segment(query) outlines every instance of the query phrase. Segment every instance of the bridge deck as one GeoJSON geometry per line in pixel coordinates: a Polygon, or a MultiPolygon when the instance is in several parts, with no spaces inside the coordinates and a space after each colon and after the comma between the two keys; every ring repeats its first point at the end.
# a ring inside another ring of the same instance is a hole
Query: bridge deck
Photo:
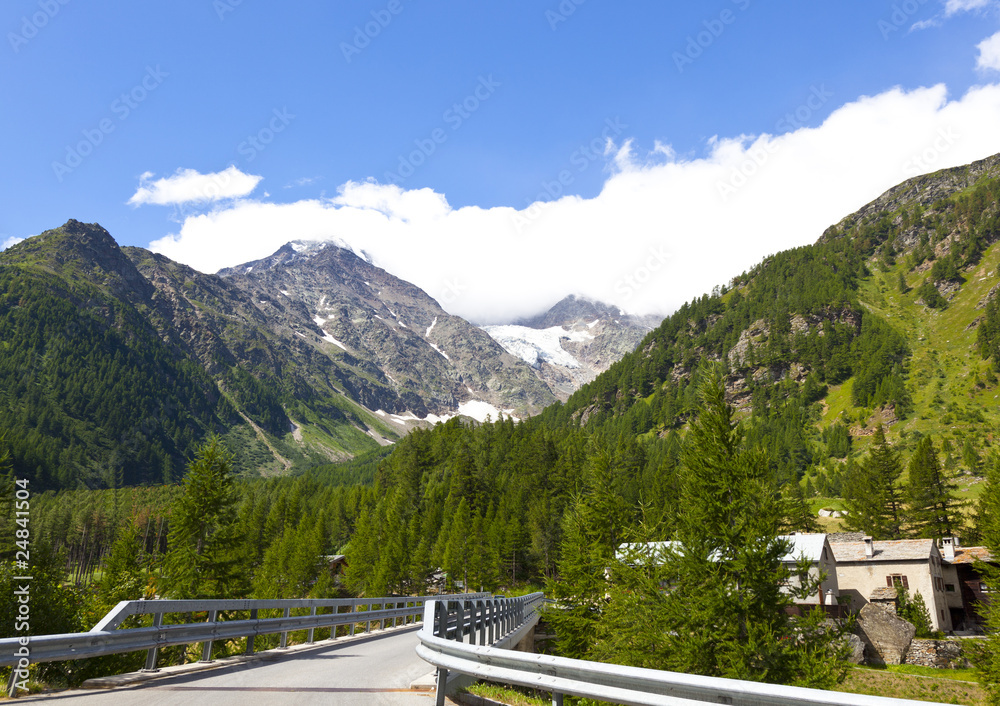
{"type": "Polygon", "coordinates": [[[336,642],[275,659],[266,659],[208,671],[161,678],[132,687],[109,690],[81,690],[18,698],[19,703],[42,701],[60,706],[114,706],[134,704],[145,706],[181,706],[189,704],[209,704],[213,706],[247,706],[283,704],[310,705],[330,704],[401,705],[433,706],[433,692],[416,692],[409,689],[410,683],[432,671],[432,667],[415,655],[415,648],[418,643],[416,628],[410,628],[387,635],[358,638],[350,641],[336,642]]]}

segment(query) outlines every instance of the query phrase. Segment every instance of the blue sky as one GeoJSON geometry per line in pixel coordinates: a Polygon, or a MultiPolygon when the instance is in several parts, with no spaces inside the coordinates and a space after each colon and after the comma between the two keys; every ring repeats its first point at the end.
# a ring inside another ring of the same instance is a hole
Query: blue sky
{"type": "Polygon", "coordinates": [[[1000,152],[1000,13],[994,0],[845,1],[834,3],[746,0],[681,3],[584,0],[445,2],[406,0],[265,3],[258,0],[190,0],[88,3],[77,0],[7,0],[0,21],[0,134],[5,167],[0,172],[0,244],[35,234],[71,219],[102,223],[122,245],[150,246],[207,272],[266,254],[290,238],[339,238],[437,297],[448,309],[484,323],[537,311],[570,291],[611,300],[632,311],[665,311],[746,269],[768,252],[815,240],[825,227],[906,177],[1000,152]]]}

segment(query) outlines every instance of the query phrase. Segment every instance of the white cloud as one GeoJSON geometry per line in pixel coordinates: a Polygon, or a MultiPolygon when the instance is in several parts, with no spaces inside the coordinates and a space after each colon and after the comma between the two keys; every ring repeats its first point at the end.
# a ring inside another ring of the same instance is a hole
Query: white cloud
{"type": "Polygon", "coordinates": [[[519,210],[512,208],[451,207],[444,194],[370,182],[344,184],[335,198],[279,203],[245,199],[185,220],[179,232],[150,244],[154,250],[207,272],[266,256],[291,239],[344,240],[390,272],[425,289],[449,311],[480,323],[503,323],[537,312],[571,292],[610,302],[637,313],[667,312],[753,266],[769,253],[814,242],[826,228],[908,177],[966,163],[1000,152],[1000,85],[978,86],[950,102],[944,85],[907,91],[898,88],[840,106],[820,126],[758,136],[710,139],[703,157],[681,160],[668,145],[658,143],[647,157],[637,158],[635,145],[627,142],[604,155],[613,170],[599,195],[588,199],[571,196],[519,210]]]}
{"type": "Polygon", "coordinates": [[[261,180],[261,176],[245,174],[236,167],[231,166],[221,172],[202,174],[193,169],[178,169],[173,176],[162,178],[151,182],[154,173],[147,172],[140,176],[140,186],[127,203],[134,205],[152,204],[159,205],[174,205],[195,202],[212,202],[220,200],[243,197],[251,193],[261,180]]]}
{"type": "Polygon", "coordinates": [[[21,242],[25,239],[13,236],[10,236],[4,240],[0,246],[0,251],[5,250],[20,242],[21,242]]]}
{"type": "Polygon", "coordinates": [[[945,15],[949,17],[957,13],[982,9],[990,6],[995,3],[995,0],[946,0],[945,5],[945,15]]]}
{"type": "Polygon", "coordinates": [[[1000,31],[977,45],[979,51],[979,55],[977,61],[977,67],[981,70],[991,70],[1000,71],[1000,31]]]}

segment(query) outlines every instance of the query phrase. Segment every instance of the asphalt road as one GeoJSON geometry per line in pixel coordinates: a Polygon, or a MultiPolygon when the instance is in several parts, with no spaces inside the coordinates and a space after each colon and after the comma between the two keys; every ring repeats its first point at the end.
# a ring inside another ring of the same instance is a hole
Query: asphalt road
{"type": "Polygon", "coordinates": [[[77,690],[17,699],[21,703],[44,702],[53,706],[118,706],[134,704],[145,706],[182,706],[190,704],[208,704],[212,706],[246,706],[283,704],[310,705],[328,704],[401,705],[433,706],[433,692],[410,691],[409,686],[412,681],[431,672],[433,668],[416,656],[417,630],[411,629],[383,637],[363,638],[350,642],[319,647],[274,660],[253,662],[197,673],[167,677],[132,687],[109,690],[77,690]]]}

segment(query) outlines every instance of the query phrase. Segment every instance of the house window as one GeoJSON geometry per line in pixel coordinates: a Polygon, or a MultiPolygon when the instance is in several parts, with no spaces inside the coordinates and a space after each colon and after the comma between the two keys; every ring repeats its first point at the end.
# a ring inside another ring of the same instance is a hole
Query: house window
{"type": "Polygon", "coordinates": [[[899,574],[893,574],[886,577],[888,587],[894,587],[908,589],[908,583],[907,576],[899,574]]]}
{"type": "Polygon", "coordinates": [[[933,577],[934,581],[935,588],[937,591],[942,592],[946,589],[942,577],[933,577]]]}
{"type": "Polygon", "coordinates": [[[955,585],[953,584],[945,584],[945,591],[948,592],[955,592],[955,585]]]}
{"type": "Polygon", "coordinates": [[[985,593],[989,592],[990,590],[987,584],[981,581],[980,586],[980,592],[985,593]]]}

